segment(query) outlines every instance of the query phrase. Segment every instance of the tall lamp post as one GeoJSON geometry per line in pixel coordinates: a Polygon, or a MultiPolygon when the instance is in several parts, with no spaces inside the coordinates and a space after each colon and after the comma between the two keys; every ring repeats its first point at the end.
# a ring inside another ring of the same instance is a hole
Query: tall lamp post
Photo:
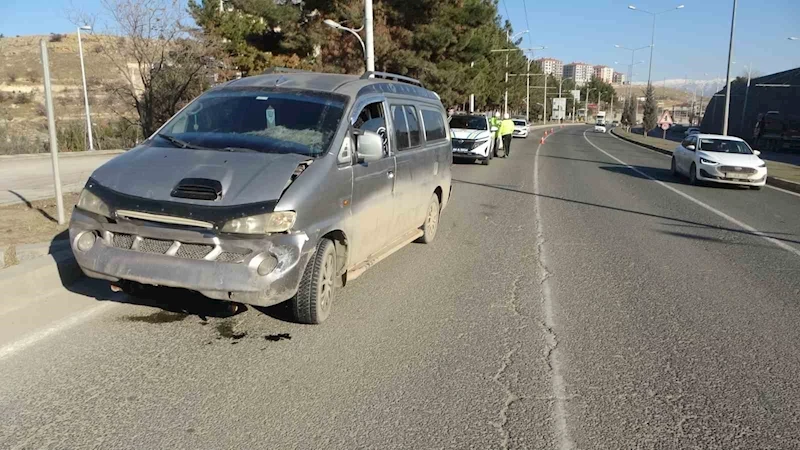
{"type": "Polygon", "coordinates": [[[92,27],[88,25],[77,27],[78,48],[80,59],[81,70],[83,86],[85,112],[87,131],[89,150],[94,151],[92,129],[88,96],[87,84],[86,79],[81,37],[81,31],[91,31],[92,27]]]}
{"type": "Polygon", "coordinates": [[[632,94],[632,83],[631,83],[633,76],[632,70],[634,65],[635,52],[641,50],[648,48],[651,48],[651,60],[652,58],[652,44],[649,46],[645,46],[637,48],[630,48],[619,45],[615,45],[615,48],[626,50],[631,52],[631,64],[627,67],[629,67],[628,80],[629,85],[628,94],[629,98],[632,94]]]}
{"type": "Polygon", "coordinates": [[[726,88],[724,109],[723,122],[723,129],[722,134],[726,136],[728,135],[728,127],[730,103],[730,99],[731,79],[730,80],[734,44],[735,24],[737,5],[738,7],[738,0],[733,0],[733,5],[730,34],[729,47],[728,61],[726,77],[726,88]]]}
{"type": "MultiPolygon", "coordinates": [[[[364,42],[358,33],[364,29],[364,26],[357,29],[349,28],[342,25],[341,24],[330,19],[326,19],[322,22],[326,25],[332,28],[351,33],[355,36],[361,45],[363,54],[365,59],[365,65],[367,71],[370,71],[369,66],[369,62],[367,56],[367,50],[364,42]]],[[[373,62],[373,72],[374,70],[374,60],[373,62]]]]}
{"type": "Polygon", "coordinates": [[[628,9],[641,12],[647,14],[651,15],[653,19],[652,26],[651,40],[650,49],[650,58],[648,76],[648,87],[651,83],[653,55],[653,54],[656,20],[656,17],[663,14],[677,10],[682,9],[686,6],[682,4],[672,8],[658,12],[652,12],[640,9],[633,5],[629,5],[628,9]]]}

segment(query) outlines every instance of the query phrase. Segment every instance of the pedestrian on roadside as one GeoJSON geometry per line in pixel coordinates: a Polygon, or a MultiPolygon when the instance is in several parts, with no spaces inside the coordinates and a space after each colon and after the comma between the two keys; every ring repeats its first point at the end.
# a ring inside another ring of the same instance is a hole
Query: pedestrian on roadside
{"type": "Polygon", "coordinates": [[[498,156],[498,150],[501,146],[499,130],[501,125],[500,112],[496,111],[489,119],[490,128],[494,128],[495,130],[491,132],[491,134],[493,141],[493,148],[494,156],[498,156]]]}
{"type": "Polygon", "coordinates": [[[499,133],[503,142],[504,153],[504,157],[510,156],[512,136],[514,129],[514,122],[510,118],[509,114],[506,113],[500,125],[499,133]]]}

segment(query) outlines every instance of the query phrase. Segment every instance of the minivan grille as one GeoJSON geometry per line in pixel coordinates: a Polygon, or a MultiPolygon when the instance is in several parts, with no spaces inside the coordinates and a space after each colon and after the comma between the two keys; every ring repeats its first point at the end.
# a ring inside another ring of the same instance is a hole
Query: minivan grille
{"type": "MultiPolygon", "coordinates": [[[[148,238],[142,238],[131,234],[121,233],[112,233],[110,241],[112,247],[125,250],[129,250],[146,253],[166,255],[168,251],[176,242],[180,244],[177,249],[174,256],[180,258],[196,260],[203,260],[214,251],[215,246],[210,244],[181,243],[177,241],[164,240],[148,238]],[[137,243],[134,249],[134,242],[138,242],[137,243]]],[[[239,250],[228,250],[219,252],[218,256],[209,258],[210,261],[215,261],[225,263],[241,263],[252,251],[245,249],[239,250]]]]}
{"type": "Polygon", "coordinates": [[[222,191],[222,187],[220,182],[216,180],[197,178],[187,178],[180,181],[171,193],[172,197],[193,199],[198,200],[207,200],[211,201],[216,200],[221,197],[222,191]]]}

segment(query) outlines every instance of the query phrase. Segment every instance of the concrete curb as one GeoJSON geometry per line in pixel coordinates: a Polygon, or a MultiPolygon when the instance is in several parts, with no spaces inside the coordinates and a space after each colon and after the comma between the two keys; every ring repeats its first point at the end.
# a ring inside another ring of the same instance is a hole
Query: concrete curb
{"type": "Polygon", "coordinates": [[[73,256],[72,251],[68,249],[27,261],[0,271],[0,290],[3,294],[3,299],[0,303],[0,315],[18,308],[24,304],[63,289],[79,279],[83,274],[73,256]]]}
{"type": "MultiPolygon", "coordinates": [[[[767,184],[776,187],[790,191],[800,193],[800,183],[795,182],[775,177],[769,176],[767,178],[767,184]]],[[[618,134],[612,130],[612,134],[622,140],[666,155],[672,155],[671,151],[662,149],[657,147],[635,141],[618,134]]]]}
{"type": "MultiPolygon", "coordinates": [[[[58,154],[59,158],[84,157],[120,154],[125,152],[127,150],[103,150],[89,151],[67,152],[59,152],[58,154]]],[[[51,157],[49,152],[41,152],[43,153],[28,154],[0,155],[0,161],[9,160],[45,159],[51,157]]]]}

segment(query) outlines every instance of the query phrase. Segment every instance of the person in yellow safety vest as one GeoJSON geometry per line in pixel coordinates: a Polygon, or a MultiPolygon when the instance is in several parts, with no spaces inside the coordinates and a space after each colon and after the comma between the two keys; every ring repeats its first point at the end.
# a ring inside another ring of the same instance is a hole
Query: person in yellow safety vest
{"type": "Polygon", "coordinates": [[[499,133],[503,142],[504,153],[504,157],[510,156],[511,144],[512,140],[512,136],[514,129],[514,122],[510,118],[509,114],[505,114],[504,119],[501,123],[499,130],[499,133]]]}
{"type": "Polygon", "coordinates": [[[495,112],[494,116],[489,118],[489,122],[490,128],[496,128],[496,131],[492,132],[493,144],[493,148],[494,156],[498,156],[498,150],[500,145],[499,140],[499,135],[500,137],[499,131],[501,124],[500,116],[500,112],[495,112]]]}

